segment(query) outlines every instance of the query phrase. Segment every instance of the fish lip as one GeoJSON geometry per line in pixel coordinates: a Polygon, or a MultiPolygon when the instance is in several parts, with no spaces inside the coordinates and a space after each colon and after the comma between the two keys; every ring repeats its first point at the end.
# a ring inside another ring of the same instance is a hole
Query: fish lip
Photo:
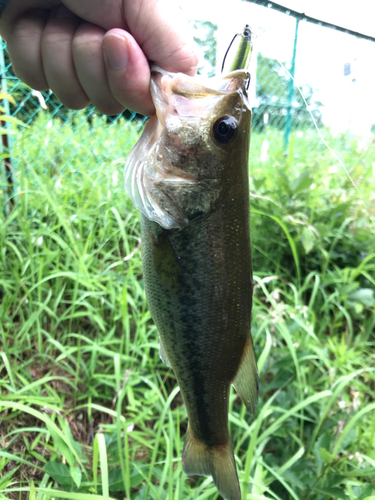
{"type": "MultiPolygon", "coordinates": [[[[226,74],[217,76],[214,80],[216,86],[209,86],[204,79],[197,82],[196,78],[187,75],[183,73],[176,73],[165,71],[158,66],[153,64],[150,69],[151,73],[151,87],[154,86],[154,93],[156,89],[160,92],[169,92],[174,95],[178,95],[192,99],[197,99],[212,96],[225,96],[241,89],[246,92],[245,83],[250,77],[250,72],[244,69],[232,71],[226,74]],[[153,76],[157,72],[161,77],[158,84],[153,76]],[[165,89],[160,83],[165,81],[165,89]],[[169,78],[168,83],[165,79],[169,78]]],[[[161,121],[164,121],[161,116],[161,121]]]]}

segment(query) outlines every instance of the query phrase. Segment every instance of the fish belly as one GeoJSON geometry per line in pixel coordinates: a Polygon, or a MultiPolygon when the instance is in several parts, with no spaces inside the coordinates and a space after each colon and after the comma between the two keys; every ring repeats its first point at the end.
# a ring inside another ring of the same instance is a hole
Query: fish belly
{"type": "Polygon", "coordinates": [[[150,311],[159,332],[162,357],[174,370],[188,412],[188,429],[183,458],[184,472],[195,474],[212,474],[217,486],[225,498],[236,500],[240,497],[237,475],[228,430],[228,409],[230,385],[238,373],[247,345],[253,354],[250,330],[252,298],[252,277],[249,227],[246,200],[236,198],[229,207],[224,204],[214,212],[180,230],[167,231],[142,216],[143,264],[146,295],[150,311]]]}

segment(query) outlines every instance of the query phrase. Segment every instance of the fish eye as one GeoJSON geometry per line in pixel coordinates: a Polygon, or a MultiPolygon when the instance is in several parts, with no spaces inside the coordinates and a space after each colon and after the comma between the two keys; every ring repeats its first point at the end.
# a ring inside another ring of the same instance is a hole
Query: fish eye
{"type": "Polygon", "coordinates": [[[229,143],[235,136],[237,128],[237,121],[232,117],[228,116],[224,116],[215,121],[212,129],[214,138],[219,142],[223,144],[229,143]]]}

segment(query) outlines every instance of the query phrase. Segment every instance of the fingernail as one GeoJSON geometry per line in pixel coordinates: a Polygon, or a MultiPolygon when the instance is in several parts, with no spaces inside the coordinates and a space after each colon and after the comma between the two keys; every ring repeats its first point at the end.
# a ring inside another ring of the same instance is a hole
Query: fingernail
{"type": "Polygon", "coordinates": [[[125,38],[114,34],[105,37],[104,39],[103,46],[104,52],[110,67],[115,70],[123,70],[127,67],[128,57],[127,42],[125,38]]]}

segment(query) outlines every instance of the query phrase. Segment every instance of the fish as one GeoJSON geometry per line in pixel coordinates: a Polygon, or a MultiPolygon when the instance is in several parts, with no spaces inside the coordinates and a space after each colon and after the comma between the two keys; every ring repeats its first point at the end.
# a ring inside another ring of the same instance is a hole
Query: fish
{"type": "Polygon", "coordinates": [[[160,357],[174,372],[187,410],[188,422],[182,457],[183,471],[189,475],[211,475],[220,494],[227,500],[240,500],[241,494],[232,445],[228,429],[228,412],[231,383],[249,411],[253,413],[257,402],[259,389],[257,365],[251,333],[252,275],[249,217],[249,186],[248,163],[251,122],[251,109],[246,90],[249,74],[247,70],[236,70],[217,78],[204,81],[179,73],[171,73],[154,66],[151,72],[151,94],[157,113],[148,120],[141,137],[129,155],[125,168],[125,190],[141,213],[143,274],[146,297],[151,315],[157,327],[160,345],[160,357]]]}

